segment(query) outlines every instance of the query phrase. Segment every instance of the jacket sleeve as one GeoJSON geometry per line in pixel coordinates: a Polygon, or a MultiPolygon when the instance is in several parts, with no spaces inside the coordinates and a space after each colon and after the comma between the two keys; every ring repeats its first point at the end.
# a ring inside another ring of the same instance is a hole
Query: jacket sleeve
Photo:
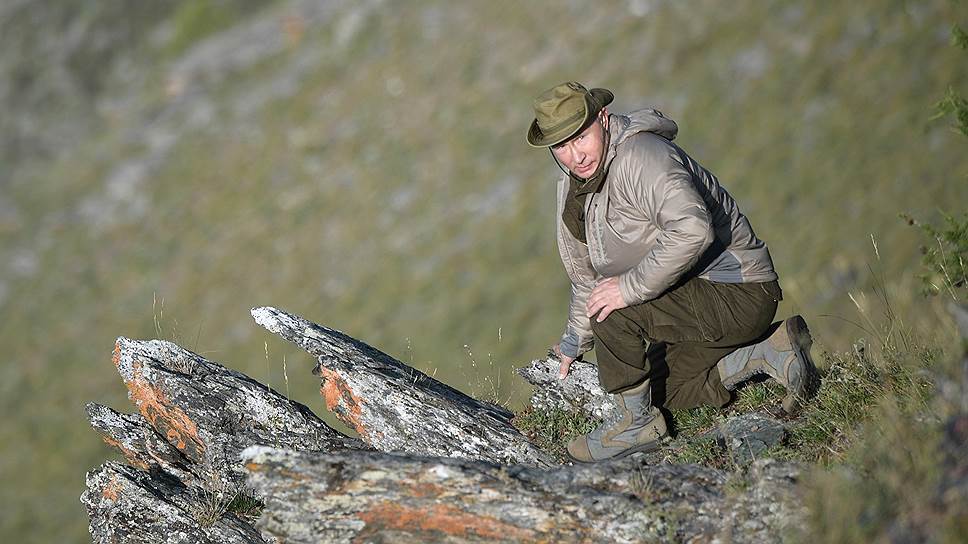
{"type": "Polygon", "coordinates": [[[655,225],[658,235],[652,247],[640,262],[619,277],[619,287],[624,301],[630,306],[656,298],[673,285],[696,264],[703,253],[712,243],[714,236],[709,212],[693,181],[692,176],[674,156],[675,149],[667,145],[650,145],[641,155],[621,162],[620,172],[624,177],[622,185],[633,206],[655,225]]]}
{"type": "Polygon", "coordinates": [[[569,309],[565,327],[560,342],[560,347],[563,354],[572,357],[576,357],[592,349],[594,344],[590,321],[586,314],[586,301],[595,284],[596,274],[592,268],[587,246],[573,237],[561,220],[560,204],[557,216],[557,239],[561,259],[571,284],[569,309]]]}
{"type": "Polygon", "coordinates": [[[586,314],[586,301],[593,285],[572,284],[568,320],[560,341],[560,348],[563,354],[575,358],[593,348],[594,342],[589,319],[586,314]]]}

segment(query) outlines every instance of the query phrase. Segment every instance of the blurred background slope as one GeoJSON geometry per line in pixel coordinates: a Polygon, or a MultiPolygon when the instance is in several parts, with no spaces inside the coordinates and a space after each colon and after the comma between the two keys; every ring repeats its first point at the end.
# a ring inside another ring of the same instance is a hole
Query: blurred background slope
{"type": "Polygon", "coordinates": [[[917,297],[918,232],[897,218],[901,211],[929,221],[968,208],[964,146],[944,123],[927,121],[946,85],[966,86],[965,58],[947,44],[957,5],[942,1],[774,2],[653,1],[571,2],[120,2],[7,1],[0,5],[0,320],[2,429],[0,535],[17,542],[86,541],[86,515],[78,501],[86,471],[108,455],[84,416],[83,404],[93,399],[129,411],[110,357],[115,336],[166,338],[264,381],[323,412],[309,357],[262,332],[247,314],[251,306],[272,304],[356,336],[461,389],[516,406],[525,399],[509,368],[540,355],[561,333],[568,289],[553,240],[555,168],[546,154],[523,143],[533,95],[564,79],[613,89],[616,113],[651,104],[680,123],[680,144],[721,178],[771,248],[787,298],[780,313],[803,313],[826,349],[845,349],[864,332],[858,310],[877,312],[874,285],[884,284],[909,327],[937,328],[939,309],[917,297]]]}

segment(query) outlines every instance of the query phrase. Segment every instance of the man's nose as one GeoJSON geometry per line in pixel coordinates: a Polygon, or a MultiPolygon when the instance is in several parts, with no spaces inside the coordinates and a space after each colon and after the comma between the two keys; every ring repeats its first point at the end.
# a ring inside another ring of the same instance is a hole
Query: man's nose
{"type": "Polygon", "coordinates": [[[580,150],[576,150],[572,153],[574,153],[575,161],[576,163],[580,164],[584,163],[584,159],[586,158],[586,154],[580,150]]]}

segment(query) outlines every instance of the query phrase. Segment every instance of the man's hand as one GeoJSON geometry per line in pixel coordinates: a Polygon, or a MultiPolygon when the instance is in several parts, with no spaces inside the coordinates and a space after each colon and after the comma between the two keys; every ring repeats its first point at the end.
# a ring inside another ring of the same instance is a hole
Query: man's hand
{"type": "Polygon", "coordinates": [[[599,282],[589,295],[586,305],[587,316],[591,318],[598,314],[596,321],[601,322],[605,320],[612,311],[627,307],[620,292],[618,277],[610,277],[599,282]]]}
{"type": "Polygon", "coordinates": [[[574,362],[575,358],[569,357],[563,354],[560,349],[560,344],[555,344],[552,348],[553,353],[559,358],[561,362],[560,364],[558,378],[562,379],[566,378],[572,363],[574,362]]]}

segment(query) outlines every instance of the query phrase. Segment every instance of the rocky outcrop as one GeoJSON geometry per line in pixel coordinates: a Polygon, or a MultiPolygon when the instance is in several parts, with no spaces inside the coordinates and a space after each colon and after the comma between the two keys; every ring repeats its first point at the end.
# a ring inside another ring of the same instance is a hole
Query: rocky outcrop
{"type": "Polygon", "coordinates": [[[547,470],[458,459],[365,453],[317,454],[256,447],[243,452],[253,487],[267,497],[266,512],[259,524],[270,534],[284,536],[285,542],[359,542],[377,538],[389,542],[640,542],[722,538],[735,542],[761,542],[773,540],[786,521],[797,518],[789,500],[798,472],[786,464],[760,460],[750,474],[755,482],[747,494],[731,494],[729,476],[721,471],[694,465],[647,465],[633,458],[590,466],[566,466],[547,470]]]}
{"type": "Polygon", "coordinates": [[[344,422],[354,428],[367,443],[379,450],[451,457],[465,457],[496,462],[546,466],[552,463],[551,458],[528,441],[511,423],[512,413],[500,407],[474,399],[368,345],[336,331],[274,308],[253,308],[252,314],[257,323],[317,356],[318,363],[312,372],[321,378],[321,391],[328,409],[344,422]]]}
{"type": "Polygon", "coordinates": [[[93,425],[110,437],[128,458],[146,453],[158,466],[177,476],[183,476],[173,469],[177,461],[186,467],[193,479],[216,480],[226,488],[238,488],[244,484],[246,474],[238,462],[240,452],[249,445],[260,444],[303,450],[322,451],[366,447],[358,440],[349,438],[333,429],[316,416],[308,407],[292,401],[254,380],[168,342],[160,341],[138,341],[121,338],[116,343],[113,361],[127,388],[129,398],[142,416],[110,418],[104,408],[91,404],[88,409],[93,425]],[[131,427],[140,429],[145,442],[139,442],[131,427]],[[168,445],[168,451],[160,444],[159,437],[168,445]]]}
{"type": "Polygon", "coordinates": [[[92,426],[104,435],[105,442],[120,451],[130,466],[109,462],[88,474],[87,489],[81,499],[90,514],[92,539],[97,542],[262,542],[253,526],[229,512],[232,502],[247,496],[246,472],[238,457],[247,446],[260,445],[304,451],[330,452],[349,448],[366,450],[367,446],[358,439],[347,437],[328,426],[307,407],[291,400],[252,379],[166,341],[139,341],[119,337],[112,358],[138,414],[124,414],[97,404],[88,404],[87,409],[92,426]]]}
{"type": "MultiPolygon", "coordinates": [[[[562,467],[513,427],[509,411],[470,397],[349,336],[268,306],[251,311],[258,323],[313,353],[326,407],[359,432],[361,439],[347,437],[326,425],[308,409],[244,375],[167,342],[118,339],[113,360],[139,413],[127,415],[97,404],[87,405],[91,423],[128,463],[108,462],[89,473],[82,501],[89,511],[94,542],[473,542],[494,541],[629,542],[694,539],[751,542],[770,540],[802,517],[793,498],[799,473],[797,466],[759,458],[742,473],[664,462],[661,457],[636,455],[616,462],[562,467]]],[[[539,387],[532,402],[534,409],[567,408],[598,417],[610,408],[610,400],[598,386],[593,366],[578,362],[567,380],[554,379],[557,362],[544,358],[520,372],[539,387]]],[[[770,426],[759,416],[722,428],[708,439],[750,448],[750,435],[770,426]]]]}

